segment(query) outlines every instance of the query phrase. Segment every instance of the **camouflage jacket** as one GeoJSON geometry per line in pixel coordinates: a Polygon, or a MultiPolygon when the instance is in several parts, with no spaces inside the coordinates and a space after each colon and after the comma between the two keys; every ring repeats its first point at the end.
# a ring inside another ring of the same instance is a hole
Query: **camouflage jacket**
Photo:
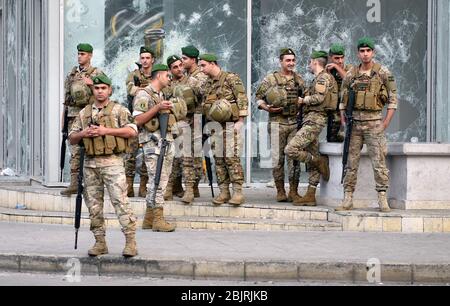
{"type": "MultiPolygon", "coordinates": [[[[90,168],[101,168],[113,166],[124,166],[124,161],[122,155],[108,155],[110,156],[88,157],[86,155],[85,163],[85,167],[90,168]]],[[[112,117],[114,117],[116,121],[114,125],[120,128],[129,127],[137,132],[138,129],[132,116],[128,109],[115,102],[114,101],[115,105],[112,111],[112,117]]],[[[76,118],[69,135],[80,132],[89,127],[83,125],[82,120],[85,116],[86,112],[86,108],[84,108],[79,114],[76,118]]],[[[92,109],[92,122],[99,122],[98,118],[102,116],[104,108],[101,109],[97,108],[95,104],[93,104],[92,109]]]]}
{"type": "Polygon", "coordinates": [[[210,78],[205,88],[205,94],[203,100],[205,103],[207,97],[212,95],[216,95],[219,100],[224,99],[232,103],[236,103],[239,113],[239,117],[247,117],[249,114],[248,109],[249,105],[248,98],[245,91],[245,88],[242,81],[238,75],[233,73],[229,73],[222,71],[216,79],[212,79],[210,78]],[[220,84],[221,80],[225,73],[226,76],[223,88],[220,84]]]}
{"type": "MultiPolygon", "coordinates": [[[[336,69],[333,69],[330,73],[335,79],[338,85],[340,92],[342,89],[343,79],[336,69]]],[[[347,74],[352,68],[353,70],[353,65],[349,64],[344,67],[344,70],[347,74]]]]}
{"type": "MultiPolygon", "coordinates": [[[[385,67],[378,64],[380,68],[378,74],[374,70],[369,77],[372,81],[373,80],[378,77],[381,81],[381,86],[383,90],[387,96],[387,108],[395,110],[398,108],[397,85],[394,77],[389,70],[385,67]]],[[[361,65],[350,70],[347,75],[343,81],[341,96],[340,110],[346,110],[345,99],[346,95],[348,97],[349,90],[353,84],[355,79],[361,76],[359,69],[361,65]]],[[[354,119],[358,121],[365,121],[382,120],[383,116],[382,111],[376,111],[354,110],[353,115],[354,119]]]]}
{"type": "Polygon", "coordinates": [[[318,74],[309,88],[307,92],[307,95],[304,99],[304,113],[313,112],[325,112],[324,108],[324,104],[325,100],[331,91],[336,87],[336,95],[337,93],[337,86],[336,81],[332,75],[325,70],[318,74]]]}
{"type": "MultiPolygon", "coordinates": [[[[147,112],[165,100],[163,92],[159,92],[154,89],[151,84],[144,89],[137,92],[134,102],[134,110],[133,115],[136,119],[136,117],[147,112]]],[[[156,136],[159,140],[161,137],[161,133],[159,129],[152,133],[145,128],[141,128],[139,132],[139,143],[144,144],[152,141],[152,136],[156,136]]],[[[169,140],[173,140],[173,137],[171,133],[168,133],[167,138],[169,140]]]]}
{"type": "MultiPolygon", "coordinates": [[[[295,89],[298,93],[302,92],[304,93],[306,92],[304,79],[298,74],[296,72],[293,78],[288,78],[280,73],[278,72],[267,75],[262,82],[257,90],[256,95],[256,100],[258,104],[258,107],[262,107],[260,101],[267,103],[266,96],[267,93],[270,88],[278,86],[282,86],[286,88],[290,88],[295,89]],[[280,84],[276,77],[283,79],[283,82],[285,85],[280,84]]],[[[297,120],[298,120],[296,115],[292,116],[284,116],[281,114],[269,114],[270,122],[276,122],[288,125],[297,124],[297,120]]]]}
{"type": "MultiPolygon", "coordinates": [[[[79,113],[84,107],[77,106],[73,105],[73,98],[71,93],[72,85],[76,82],[82,80],[82,77],[92,78],[102,73],[100,69],[91,66],[82,70],[81,70],[79,66],[75,66],[67,77],[64,84],[65,97],[64,98],[64,104],[68,109],[68,117],[73,118],[77,117],[79,113]]],[[[92,97],[89,99],[93,101],[92,87],[89,91],[90,96],[92,97]]]]}
{"type": "Polygon", "coordinates": [[[142,88],[144,88],[150,84],[151,80],[151,74],[150,76],[146,76],[142,70],[138,69],[136,69],[136,70],[129,74],[126,81],[127,89],[127,94],[130,96],[135,97],[138,90],[142,88]],[[140,86],[136,86],[135,81],[135,77],[139,80],[140,86]]]}

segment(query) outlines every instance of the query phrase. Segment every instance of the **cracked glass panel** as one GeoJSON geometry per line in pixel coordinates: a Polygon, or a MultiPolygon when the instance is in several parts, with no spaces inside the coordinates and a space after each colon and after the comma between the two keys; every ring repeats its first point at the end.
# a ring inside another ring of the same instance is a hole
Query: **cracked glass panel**
{"type": "MultiPolygon", "coordinates": [[[[412,137],[418,137],[420,141],[426,141],[427,131],[427,0],[414,1],[400,0],[396,1],[324,0],[282,1],[262,0],[254,0],[252,9],[253,17],[253,50],[252,69],[253,93],[266,75],[279,69],[279,48],[292,47],[298,54],[298,71],[307,81],[313,78],[307,71],[308,58],[314,48],[328,51],[331,43],[340,42],[347,48],[347,63],[357,63],[355,42],[363,36],[371,36],[377,41],[377,53],[376,60],[389,68],[398,81],[399,101],[399,109],[387,133],[390,142],[409,142],[412,137]]],[[[271,159],[253,158],[253,173],[252,178],[254,182],[264,182],[271,179],[271,159]]],[[[253,105],[253,119],[255,123],[268,121],[268,114],[260,111],[253,105]]],[[[259,135],[254,135],[253,146],[257,145],[259,135]]]]}

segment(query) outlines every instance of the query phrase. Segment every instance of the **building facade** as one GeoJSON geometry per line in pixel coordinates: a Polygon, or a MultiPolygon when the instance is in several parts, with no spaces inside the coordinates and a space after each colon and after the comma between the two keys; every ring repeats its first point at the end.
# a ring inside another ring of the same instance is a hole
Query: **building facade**
{"type": "MultiPolygon", "coordinates": [[[[280,0],[222,0],[216,1],[196,0],[0,0],[0,169],[12,169],[18,176],[31,177],[47,185],[56,184],[59,179],[59,160],[61,141],[61,120],[64,78],[76,63],[76,46],[80,41],[94,44],[94,65],[101,68],[114,80],[114,99],[126,103],[125,78],[137,60],[139,47],[146,43],[153,44],[158,51],[160,61],[169,55],[180,53],[181,47],[194,43],[203,52],[217,53],[223,68],[240,74],[245,82],[249,96],[253,102],[256,88],[265,75],[279,69],[278,50],[284,46],[297,50],[299,71],[307,80],[312,78],[307,72],[308,56],[313,49],[328,49],[332,43],[339,42],[347,46],[347,63],[356,62],[355,40],[366,35],[374,37],[377,42],[377,60],[389,67],[397,78],[399,89],[399,110],[388,134],[391,142],[409,142],[416,137],[421,142],[435,142],[448,143],[450,139],[449,79],[450,67],[448,61],[449,50],[450,10],[449,1],[431,0],[363,0],[310,0],[298,1],[280,0]]],[[[246,179],[248,184],[266,183],[271,180],[271,156],[267,133],[267,114],[261,113],[252,102],[251,115],[247,124],[245,153],[246,179]]]]}

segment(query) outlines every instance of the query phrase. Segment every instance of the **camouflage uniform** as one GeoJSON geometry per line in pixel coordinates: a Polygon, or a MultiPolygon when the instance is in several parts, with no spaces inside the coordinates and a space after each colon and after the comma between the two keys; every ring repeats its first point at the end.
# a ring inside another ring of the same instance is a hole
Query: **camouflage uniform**
{"type": "Polygon", "coordinates": [[[212,149],[215,157],[216,171],[218,181],[220,188],[228,188],[231,183],[241,189],[244,182],[244,174],[243,167],[241,163],[242,141],[241,135],[234,130],[234,123],[238,121],[240,117],[248,117],[248,101],[242,81],[238,75],[222,71],[216,79],[210,79],[206,85],[205,96],[206,100],[204,104],[204,115],[208,115],[208,102],[216,101],[224,99],[230,102],[234,107],[232,119],[227,123],[222,123],[222,131],[217,131],[212,137],[212,149]],[[230,141],[233,143],[228,143],[230,141]]]}
{"type": "MultiPolygon", "coordinates": [[[[298,131],[298,103],[299,93],[305,92],[305,83],[298,73],[294,77],[289,79],[278,72],[275,72],[267,76],[263,81],[257,91],[256,96],[256,101],[264,101],[267,103],[266,95],[269,89],[273,87],[282,87],[287,92],[291,92],[291,98],[294,109],[293,113],[289,111],[279,114],[269,114],[269,132],[272,141],[278,142],[278,152],[273,152],[273,175],[275,182],[284,186],[285,178],[285,162],[286,156],[284,151],[289,143],[295,136],[298,131]],[[272,130],[277,123],[279,132],[274,135],[272,130]]],[[[288,175],[290,184],[298,186],[300,177],[300,164],[295,162],[293,159],[288,158],[288,175]]]]}
{"type": "MultiPolygon", "coordinates": [[[[341,130],[341,126],[342,128],[339,106],[336,112],[331,112],[333,111],[328,112],[328,117],[329,123],[328,121],[327,141],[330,143],[343,143],[345,135],[341,130]]],[[[330,73],[335,79],[337,83],[340,92],[341,93],[343,80],[341,76],[335,68],[330,73]]],[[[349,71],[354,67],[351,65],[346,65],[344,69],[347,73],[349,71]]]]}
{"type": "MultiPolygon", "coordinates": [[[[174,152],[173,137],[170,128],[167,137],[169,144],[164,161],[159,188],[156,192],[156,203],[152,203],[154,192],[155,194],[155,179],[157,163],[160,153],[159,141],[161,138],[161,134],[159,129],[153,132],[148,131],[144,126],[139,133],[139,142],[143,147],[145,163],[146,163],[149,177],[149,186],[147,198],[147,208],[163,208],[165,203],[164,199],[164,195],[172,168],[174,157],[174,152]]],[[[147,112],[154,107],[159,104],[164,100],[164,95],[154,90],[150,84],[144,90],[139,92],[136,97],[134,107],[134,111],[133,115],[136,117],[147,112]]]]}
{"type": "MultiPolygon", "coordinates": [[[[89,210],[91,222],[91,230],[96,237],[105,235],[106,226],[103,212],[104,204],[104,191],[106,187],[122,228],[123,233],[126,235],[135,233],[137,220],[131,209],[127,195],[127,186],[123,158],[123,154],[116,154],[100,156],[88,156],[88,153],[85,160],[84,179],[85,190],[84,195],[86,204],[89,210]]],[[[130,127],[137,132],[137,126],[135,125],[130,113],[125,107],[116,103],[111,113],[115,120],[114,125],[118,128],[130,127]]],[[[85,107],[80,113],[72,127],[70,134],[81,132],[89,126],[84,123],[83,118],[86,118],[87,111],[85,107]]],[[[97,109],[94,104],[92,107],[92,122],[99,122],[99,119],[104,115],[105,109],[101,110],[97,109]]]]}
{"type": "MultiPolygon", "coordinates": [[[[98,68],[92,67],[85,68],[81,70],[80,67],[74,67],[72,71],[68,76],[65,81],[64,87],[65,91],[65,101],[64,106],[68,109],[69,131],[72,130],[75,121],[79,114],[82,109],[90,103],[93,103],[93,99],[94,99],[92,91],[89,87],[84,88],[85,92],[87,96],[82,102],[74,102],[77,100],[72,95],[72,88],[75,83],[79,83],[83,82],[82,77],[92,78],[102,73],[98,68]]],[[[70,162],[71,174],[72,177],[77,176],[80,170],[80,147],[70,145],[71,158],[70,162]]]]}
{"type": "MultiPolygon", "coordinates": [[[[126,81],[127,87],[127,92],[130,97],[134,98],[139,90],[149,85],[151,80],[151,76],[146,76],[142,70],[138,70],[138,69],[129,74],[126,81]],[[139,79],[141,86],[136,86],[135,82],[135,78],[139,79]]],[[[134,178],[135,177],[136,169],[137,156],[140,148],[138,139],[136,138],[130,142],[131,153],[126,156],[125,160],[126,176],[134,178]]],[[[148,174],[145,162],[143,162],[140,171],[140,177],[146,181],[148,180],[148,174]]],[[[130,110],[131,113],[134,110],[130,110]]]]}
{"type": "Polygon", "coordinates": [[[389,187],[389,171],[386,165],[387,147],[387,141],[384,131],[382,111],[386,103],[388,109],[392,109],[396,110],[398,106],[396,81],[393,76],[387,68],[375,63],[371,75],[360,74],[358,66],[350,70],[343,82],[343,100],[340,106],[340,110],[345,110],[348,100],[348,94],[349,88],[353,88],[356,92],[357,101],[353,112],[354,121],[353,132],[351,137],[350,146],[349,159],[344,182],[345,192],[353,193],[357,184],[357,175],[359,166],[361,150],[364,144],[368,146],[368,151],[372,161],[376,184],[376,190],[379,192],[386,192],[389,187]],[[368,107],[364,100],[371,97],[375,107],[368,107]],[[364,86],[356,85],[359,81],[364,86]],[[361,103],[357,102],[361,98],[361,103]]]}
{"type": "Polygon", "coordinates": [[[286,148],[285,153],[291,158],[308,164],[310,172],[309,185],[316,188],[320,182],[321,173],[312,160],[319,160],[320,156],[319,145],[319,138],[322,131],[326,126],[327,122],[327,116],[325,108],[326,100],[331,99],[330,95],[334,92],[336,96],[334,98],[337,104],[337,87],[336,82],[332,76],[324,70],[317,76],[308,92],[309,96],[305,97],[304,102],[304,114],[302,127],[286,148]]]}

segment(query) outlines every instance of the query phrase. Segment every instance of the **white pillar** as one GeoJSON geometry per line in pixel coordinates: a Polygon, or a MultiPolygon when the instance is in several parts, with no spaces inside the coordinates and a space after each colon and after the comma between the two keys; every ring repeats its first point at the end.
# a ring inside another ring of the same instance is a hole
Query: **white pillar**
{"type": "Polygon", "coordinates": [[[61,117],[63,101],[63,85],[64,81],[63,68],[64,25],[64,0],[51,0],[47,2],[47,14],[48,18],[47,31],[47,78],[46,83],[47,101],[45,139],[46,139],[45,174],[45,185],[56,184],[59,180],[59,166],[61,142],[61,134],[62,126],[61,117]]]}

